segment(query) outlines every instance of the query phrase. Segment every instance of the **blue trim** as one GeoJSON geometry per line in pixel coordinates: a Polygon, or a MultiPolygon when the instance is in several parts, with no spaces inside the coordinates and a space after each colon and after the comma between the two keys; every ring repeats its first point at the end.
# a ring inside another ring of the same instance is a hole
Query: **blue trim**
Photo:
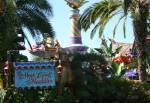
{"type": "Polygon", "coordinates": [[[71,44],[82,44],[82,42],[81,37],[71,37],[71,44]]]}

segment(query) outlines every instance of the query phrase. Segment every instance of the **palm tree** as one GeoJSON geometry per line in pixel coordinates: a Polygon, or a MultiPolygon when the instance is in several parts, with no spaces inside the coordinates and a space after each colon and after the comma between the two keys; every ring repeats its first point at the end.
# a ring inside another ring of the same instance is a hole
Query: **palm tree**
{"type": "Polygon", "coordinates": [[[80,27],[84,29],[86,31],[89,27],[90,29],[91,24],[95,24],[95,26],[91,32],[91,37],[93,37],[96,31],[99,30],[99,35],[101,36],[106,25],[110,19],[119,14],[119,15],[122,14],[119,19],[117,23],[114,28],[114,34],[115,34],[117,26],[122,19],[124,19],[123,28],[124,34],[125,36],[125,24],[127,17],[130,17],[132,20],[133,24],[135,41],[138,54],[138,64],[139,74],[139,78],[142,82],[145,81],[146,81],[146,67],[145,53],[145,49],[144,44],[145,46],[145,40],[148,33],[148,29],[149,5],[148,0],[102,0],[99,2],[94,4],[84,11],[84,13],[82,14],[80,19],[79,22],[80,27]],[[98,18],[98,23],[96,22],[98,18]],[[132,16],[129,16],[130,15],[132,16]]]}
{"type": "Polygon", "coordinates": [[[51,38],[52,37],[54,36],[54,32],[50,23],[48,19],[48,16],[52,16],[52,9],[50,5],[47,1],[48,0],[16,0],[16,11],[18,18],[19,23],[19,27],[26,27],[31,33],[31,34],[35,35],[41,33],[43,34],[46,33],[50,34],[51,38]]]}
{"type": "MultiPolygon", "coordinates": [[[[16,31],[18,28],[21,29],[27,28],[33,37],[34,36],[41,34],[47,33],[52,37],[54,37],[54,32],[52,27],[48,19],[48,16],[52,16],[52,9],[47,0],[0,0],[0,59],[6,59],[6,52],[7,50],[11,50],[15,48],[16,44],[15,39],[16,41],[17,35],[17,31],[16,31]]],[[[26,39],[28,39],[27,36],[28,35],[25,35],[26,39]]]]}

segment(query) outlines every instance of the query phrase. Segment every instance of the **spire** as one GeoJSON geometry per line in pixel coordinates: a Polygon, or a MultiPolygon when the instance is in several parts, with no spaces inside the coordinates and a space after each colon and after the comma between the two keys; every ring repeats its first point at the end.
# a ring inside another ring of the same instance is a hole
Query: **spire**
{"type": "Polygon", "coordinates": [[[82,44],[81,35],[81,31],[78,26],[78,21],[80,14],[79,15],[79,10],[78,9],[74,9],[70,11],[72,12],[70,19],[71,23],[70,28],[71,33],[70,36],[72,40],[71,39],[71,44],[82,44]]]}

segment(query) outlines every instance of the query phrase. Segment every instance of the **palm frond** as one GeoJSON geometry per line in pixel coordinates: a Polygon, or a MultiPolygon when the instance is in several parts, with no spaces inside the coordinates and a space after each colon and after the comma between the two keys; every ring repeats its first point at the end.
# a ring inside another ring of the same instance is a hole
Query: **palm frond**
{"type": "Polygon", "coordinates": [[[30,42],[27,36],[25,35],[24,35],[27,42],[31,50],[32,50],[32,47],[30,42]]]}
{"type": "Polygon", "coordinates": [[[32,12],[31,10],[24,10],[22,14],[21,14],[21,12],[19,13],[22,15],[17,15],[19,16],[19,21],[21,22],[21,26],[26,27],[31,30],[28,31],[32,31],[30,32],[34,35],[38,34],[38,32],[41,32],[42,34],[44,33],[48,33],[53,37],[54,32],[52,28],[50,23],[49,22],[47,18],[41,15],[41,17],[39,13],[32,12]]]}
{"type": "Polygon", "coordinates": [[[93,37],[95,32],[96,32],[96,29],[99,29],[99,36],[100,38],[102,34],[106,24],[107,24],[109,20],[119,12],[119,7],[121,6],[121,2],[117,0],[105,0],[94,4],[85,10],[84,12],[81,16],[79,20],[80,29],[81,28],[85,30],[86,31],[92,24],[96,24],[95,23],[98,19],[99,21],[94,28],[91,33],[91,37],[93,37]]]}
{"type": "Polygon", "coordinates": [[[82,0],[80,4],[80,7],[84,5],[84,4],[88,2],[89,1],[82,0]]]}
{"type": "Polygon", "coordinates": [[[132,0],[124,0],[123,9],[124,7],[124,14],[127,14],[129,8],[132,2],[132,0]]]}
{"type": "Polygon", "coordinates": [[[93,38],[97,30],[100,26],[99,27],[99,23],[98,22],[92,30],[91,33],[90,38],[93,38]]]}
{"type": "Polygon", "coordinates": [[[48,18],[48,16],[52,16],[52,9],[48,2],[46,1],[48,0],[24,0],[26,1],[22,0],[17,0],[16,5],[17,3],[17,14],[19,18],[20,26],[22,27],[26,27],[33,36],[40,34],[48,33],[51,37],[54,37],[54,32],[50,22],[48,18]]]}
{"type": "Polygon", "coordinates": [[[123,30],[124,38],[126,38],[126,23],[127,17],[125,17],[123,24],[123,30]]]}
{"type": "Polygon", "coordinates": [[[119,53],[119,52],[122,48],[122,46],[119,46],[119,47],[115,49],[114,53],[115,55],[114,56],[119,53]]]}
{"type": "Polygon", "coordinates": [[[115,37],[116,31],[117,28],[120,22],[125,16],[126,15],[122,15],[119,19],[114,28],[113,33],[113,37],[115,37]]]}
{"type": "Polygon", "coordinates": [[[112,47],[112,43],[111,43],[109,48],[107,48],[107,50],[111,55],[111,57],[113,52],[112,47]]]}
{"type": "Polygon", "coordinates": [[[18,0],[16,1],[17,7],[20,9],[24,9],[22,8],[28,7],[36,9],[41,11],[45,13],[47,13],[51,15],[52,15],[52,8],[49,4],[47,0],[18,0]]]}

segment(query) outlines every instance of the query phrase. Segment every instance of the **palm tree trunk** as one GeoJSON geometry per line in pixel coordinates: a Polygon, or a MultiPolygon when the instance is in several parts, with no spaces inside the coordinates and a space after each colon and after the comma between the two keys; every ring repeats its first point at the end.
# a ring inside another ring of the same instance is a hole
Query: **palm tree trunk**
{"type": "Polygon", "coordinates": [[[139,75],[139,79],[141,82],[145,82],[147,80],[146,65],[146,49],[145,51],[146,47],[145,48],[146,44],[146,37],[148,33],[147,28],[147,19],[149,14],[149,10],[148,6],[147,6],[143,3],[146,3],[146,0],[139,0],[136,5],[136,9],[135,7],[132,17],[133,15],[133,20],[134,32],[136,47],[138,58],[138,67],[139,75]]]}
{"type": "Polygon", "coordinates": [[[134,27],[134,32],[136,47],[136,49],[138,57],[138,66],[139,76],[139,80],[142,82],[146,81],[146,57],[145,59],[146,55],[145,46],[146,42],[147,28],[147,26],[146,19],[141,18],[141,20],[135,20],[133,21],[134,27]]]}
{"type": "Polygon", "coordinates": [[[138,44],[137,42],[137,46],[138,60],[138,69],[139,73],[138,71],[139,75],[139,79],[142,83],[143,82],[147,80],[146,77],[147,79],[146,72],[146,64],[145,51],[144,42],[142,43],[143,42],[139,42],[138,44]]]}

